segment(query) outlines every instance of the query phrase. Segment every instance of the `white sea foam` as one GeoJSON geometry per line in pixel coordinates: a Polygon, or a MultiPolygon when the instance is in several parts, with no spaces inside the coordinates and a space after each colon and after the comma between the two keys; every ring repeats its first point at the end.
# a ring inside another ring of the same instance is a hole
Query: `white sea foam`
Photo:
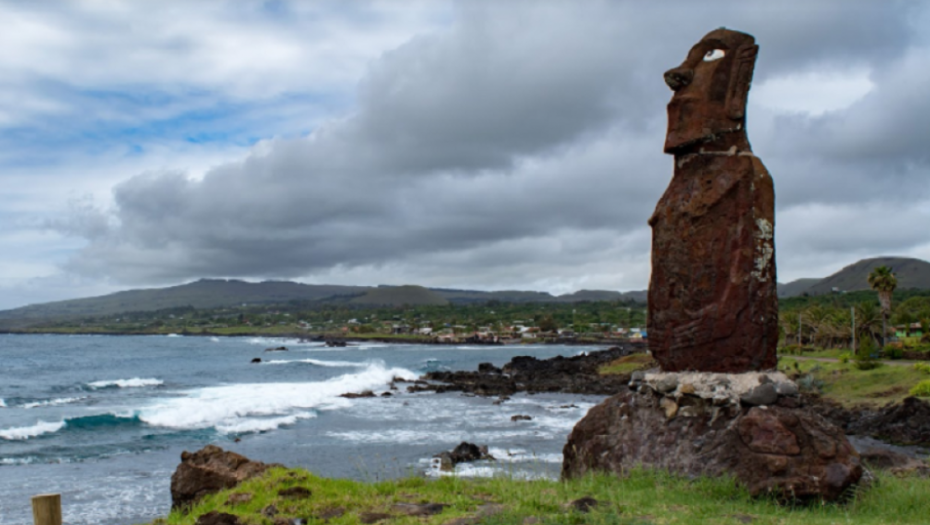
{"type": "Polygon", "coordinates": [[[221,340],[217,337],[210,337],[210,341],[215,343],[219,343],[220,341],[221,340]]]}
{"type": "Polygon", "coordinates": [[[183,337],[179,334],[174,333],[171,333],[167,334],[167,337],[183,337]]]}
{"type": "Polygon", "coordinates": [[[0,408],[7,408],[7,406],[3,398],[0,398],[0,408]]]}
{"type": "Polygon", "coordinates": [[[83,397],[76,398],[63,398],[40,401],[23,404],[20,408],[27,409],[39,408],[41,407],[58,406],[73,403],[86,398],[83,397]]]}
{"type": "Polygon", "coordinates": [[[236,434],[268,431],[284,426],[295,424],[299,420],[315,418],[316,414],[312,412],[302,412],[294,415],[271,418],[253,418],[243,419],[227,425],[221,424],[216,426],[216,431],[226,434],[236,434]]]}
{"type": "MultiPolygon", "coordinates": [[[[216,428],[220,431],[239,428],[243,425],[259,425],[264,430],[269,430],[274,417],[282,418],[305,413],[308,409],[327,410],[350,407],[355,402],[338,396],[345,393],[374,389],[387,384],[394,375],[412,380],[417,376],[411,371],[400,368],[387,368],[383,363],[375,362],[367,365],[364,370],[319,382],[291,383],[251,383],[202,388],[185,392],[183,396],[159,400],[139,411],[140,420],[150,425],[179,429],[216,428]]],[[[278,426],[291,423],[279,419],[278,426]]]]}
{"type": "Polygon", "coordinates": [[[25,427],[17,427],[0,430],[0,439],[11,440],[24,440],[46,434],[56,432],[61,429],[67,424],[63,421],[57,422],[52,422],[38,421],[36,425],[25,427]]]}
{"type": "Polygon", "coordinates": [[[263,362],[263,364],[269,364],[274,365],[296,363],[304,363],[324,367],[367,367],[372,363],[370,362],[331,361],[327,361],[314,359],[301,359],[299,360],[272,360],[263,362]]]}
{"type": "Polygon", "coordinates": [[[132,388],[152,386],[158,386],[164,384],[162,380],[151,378],[137,378],[110,380],[105,380],[88,383],[88,386],[93,389],[98,389],[110,387],[127,388],[132,388]]]}
{"type": "Polygon", "coordinates": [[[554,475],[546,473],[514,469],[505,464],[502,465],[496,462],[482,461],[471,463],[459,463],[450,471],[444,471],[440,469],[440,464],[438,458],[425,458],[418,461],[420,464],[426,466],[425,473],[428,477],[445,477],[450,476],[472,478],[487,478],[499,476],[525,480],[540,479],[554,479],[554,475]]]}
{"type": "Polygon", "coordinates": [[[545,453],[541,454],[524,450],[519,448],[511,449],[504,449],[492,447],[489,450],[489,454],[495,458],[498,462],[519,463],[563,463],[563,456],[561,453],[545,453]]]}
{"type": "Polygon", "coordinates": [[[453,428],[439,427],[428,429],[397,429],[366,431],[327,432],[327,436],[351,442],[368,444],[377,443],[399,443],[420,445],[441,443],[453,446],[463,441],[487,443],[508,439],[533,437],[541,435],[538,430],[529,428],[514,430],[463,431],[453,428]]]}

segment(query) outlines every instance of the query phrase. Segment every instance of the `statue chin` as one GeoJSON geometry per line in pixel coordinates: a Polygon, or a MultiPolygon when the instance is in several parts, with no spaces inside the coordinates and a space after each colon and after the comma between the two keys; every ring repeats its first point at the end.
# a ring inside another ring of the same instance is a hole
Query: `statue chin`
{"type": "Polygon", "coordinates": [[[702,145],[711,145],[716,141],[731,133],[744,131],[740,121],[735,121],[725,116],[722,107],[707,107],[709,104],[697,104],[692,101],[680,101],[674,100],[668,106],[668,128],[664,148],[664,152],[668,154],[683,154],[702,145]]]}

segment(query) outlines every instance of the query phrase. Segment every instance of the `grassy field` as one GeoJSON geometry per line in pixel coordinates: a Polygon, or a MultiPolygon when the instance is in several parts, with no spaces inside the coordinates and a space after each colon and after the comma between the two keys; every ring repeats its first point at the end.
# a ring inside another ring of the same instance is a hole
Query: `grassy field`
{"type": "Polygon", "coordinates": [[[850,406],[866,404],[871,405],[883,405],[889,402],[900,401],[909,395],[909,390],[919,382],[928,378],[927,374],[919,371],[910,366],[883,365],[871,370],[858,370],[851,361],[845,364],[837,362],[823,362],[811,360],[800,360],[789,357],[780,357],[778,368],[788,374],[800,372],[811,377],[814,383],[818,385],[824,396],[837,401],[843,405],[850,406]]]}
{"type": "Polygon", "coordinates": [[[506,477],[487,479],[466,479],[451,477],[432,480],[417,477],[370,483],[321,478],[302,470],[274,469],[261,478],[248,481],[233,489],[206,497],[187,514],[172,512],[167,518],[156,520],[153,525],[192,525],[200,515],[212,511],[226,512],[239,516],[241,522],[253,525],[269,525],[274,522],[261,511],[273,504],[279,517],[304,518],[309,523],[356,524],[372,514],[384,514],[382,523],[394,525],[419,524],[566,524],[644,525],[649,524],[782,524],[786,525],[851,524],[927,524],[927,503],[930,499],[930,479],[881,477],[878,483],[843,504],[818,504],[802,506],[780,505],[770,498],[753,498],[728,479],[685,480],[664,474],[638,471],[621,478],[609,475],[593,476],[567,482],[514,480],[506,477]],[[440,513],[425,517],[405,515],[404,504],[438,503],[446,506],[440,513]],[[598,503],[587,514],[574,510],[569,503],[584,497],[593,497],[598,503]],[[278,491],[300,486],[311,492],[307,497],[285,497],[278,491]],[[251,494],[251,500],[244,503],[226,503],[232,494],[251,494]]]}

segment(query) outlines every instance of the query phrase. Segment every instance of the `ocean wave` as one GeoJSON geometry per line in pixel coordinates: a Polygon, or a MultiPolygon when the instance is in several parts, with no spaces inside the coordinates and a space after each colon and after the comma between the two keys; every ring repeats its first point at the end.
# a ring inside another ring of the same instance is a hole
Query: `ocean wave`
{"type": "Polygon", "coordinates": [[[400,368],[388,368],[381,362],[367,363],[365,369],[355,373],[342,375],[325,381],[294,383],[250,383],[208,387],[185,392],[183,396],[160,400],[139,409],[140,420],[152,426],[180,429],[197,429],[214,428],[223,433],[240,432],[252,425],[263,430],[270,430],[274,427],[292,423],[290,417],[297,417],[309,410],[330,410],[350,407],[357,402],[339,396],[344,393],[375,389],[386,385],[396,376],[411,380],[416,378],[416,373],[400,368]]]}
{"type": "Polygon", "coordinates": [[[301,359],[299,360],[276,360],[264,361],[263,364],[277,365],[282,364],[301,363],[314,365],[324,367],[366,367],[370,365],[370,362],[331,361],[327,361],[314,359],[301,359]]]}
{"type": "Polygon", "coordinates": [[[221,340],[217,337],[210,337],[210,341],[215,343],[219,343],[220,341],[221,340]]]}
{"type": "Polygon", "coordinates": [[[110,380],[104,380],[88,383],[87,386],[92,389],[117,388],[134,388],[152,386],[159,386],[165,384],[162,380],[151,378],[137,378],[110,380]]]}
{"type": "Polygon", "coordinates": [[[37,437],[46,434],[57,432],[65,426],[65,421],[53,422],[38,421],[35,425],[24,427],[17,427],[0,430],[0,439],[9,440],[26,440],[30,438],[37,437]]]}
{"type": "Polygon", "coordinates": [[[172,337],[170,338],[179,337],[183,337],[179,334],[174,333],[170,333],[165,337],[172,337]]]}
{"type": "Polygon", "coordinates": [[[215,427],[217,431],[224,434],[239,434],[270,431],[283,426],[293,425],[299,420],[310,419],[316,417],[316,414],[312,412],[303,412],[293,415],[274,418],[256,418],[240,420],[227,425],[220,424],[215,427]]]}
{"type": "Polygon", "coordinates": [[[65,405],[86,399],[85,397],[72,397],[68,398],[62,398],[47,400],[30,402],[21,405],[19,408],[26,409],[31,409],[45,407],[65,405]]]}
{"type": "Polygon", "coordinates": [[[119,426],[138,426],[144,423],[136,415],[124,416],[107,413],[94,415],[70,418],[57,422],[38,421],[36,425],[0,430],[0,438],[7,440],[25,440],[63,431],[85,430],[94,430],[104,428],[111,428],[119,426]]]}
{"type": "Polygon", "coordinates": [[[7,406],[3,398],[0,398],[0,408],[7,408],[7,406]]]}

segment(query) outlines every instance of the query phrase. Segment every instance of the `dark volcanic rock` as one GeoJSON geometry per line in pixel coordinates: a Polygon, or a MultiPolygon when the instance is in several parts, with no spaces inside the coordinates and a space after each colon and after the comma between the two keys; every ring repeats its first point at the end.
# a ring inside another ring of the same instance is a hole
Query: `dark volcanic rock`
{"type": "Polygon", "coordinates": [[[254,461],[233,452],[226,451],[214,445],[208,445],[199,451],[192,453],[186,451],[181,454],[181,462],[171,478],[171,486],[172,508],[182,508],[194,502],[205,495],[233,487],[242,481],[261,474],[272,465],[254,461]]]}
{"type": "Polygon", "coordinates": [[[425,379],[444,383],[440,384],[420,383],[413,391],[433,390],[437,392],[460,391],[486,396],[508,396],[520,391],[533,393],[550,392],[608,395],[626,390],[629,377],[624,375],[613,375],[601,376],[598,372],[599,367],[634,352],[632,346],[623,346],[567,358],[560,356],[544,360],[529,356],[516,356],[500,369],[482,364],[477,372],[454,372],[440,371],[427,373],[425,379]]]}
{"type": "Polygon", "coordinates": [[[688,476],[731,474],[754,495],[773,492],[785,497],[833,501],[840,497],[849,486],[858,482],[863,473],[858,454],[846,439],[842,431],[816,414],[802,408],[721,406],[707,406],[702,399],[685,396],[680,399],[681,408],[670,412],[666,406],[671,399],[646,388],[640,393],[629,392],[613,396],[595,407],[575,426],[564,449],[563,478],[577,477],[591,471],[622,472],[640,465],[662,469],[688,476]]]}
{"type": "Polygon", "coordinates": [[[304,487],[297,486],[289,488],[279,490],[278,493],[279,496],[287,498],[295,498],[300,499],[305,498],[309,498],[312,494],[310,490],[304,487]]]}
{"type": "Polygon", "coordinates": [[[693,47],[683,63],[665,73],[666,82],[675,93],[668,105],[668,129],[664,152],[675,155],[674,176],[648,222],[652,228],[652,270],[648,296],[648,337],[650,350],[664,371],[736,372],[765,370],[776,367],[776,346],[779,334],[774,241],[774,182],[761,161],[753,155],[745,130],[745,108],[758,48],[752,35],[718,28],[693,47]],[[705,60],[703,54],[716,49],[727,49],[715,60],[705,60]]]}
{"type": "Polygon", "coordinates": [[[844,430],[847,434],[867,436],[897,444],[908,445],[930,446],[930,403],[914,397],[908,397],[901,402],[887,405],[879,409],[866,407],[846,408],[833,401],[817,397],[805,397],[805,403],[809,405],[819,414],[844,430]]]}
{"type": "Polygon", "coordinates": [[[440,459],[440,469],[447,471],[452,470],[457,463],[470,462],[480,460],[494,460],[495,458],[489,454],[487,445],[480,446],[463,441],[450,452],[445,451],[435,455],[434,458],[440,459]]]}
{"type": "Polygon", "coordinates": [[[284,346],[280,346],[278,347],[270,347],[265,349],[265,352],[287,351],[288,351],[288,348],[284,346]]]}
{"type": "Polygon", "coordinates": [[[212,511],[198,517],[198,518],[194,525],[241,525],[236,515],[212,511]]]}
{"type": "Polygon", "coordinates": [[[340,395],[340,397],[351,399],[362,398],[366,398],[377,397],[371,390],[366,390],[360,393],[345,393],[340,395]]]}
{"type": "Polygon", "coordinates": [[[261,358],[256,358],[258,357],[251,359],[250,363],[255,364],[260,363],[262,362],[261,358]]]}

